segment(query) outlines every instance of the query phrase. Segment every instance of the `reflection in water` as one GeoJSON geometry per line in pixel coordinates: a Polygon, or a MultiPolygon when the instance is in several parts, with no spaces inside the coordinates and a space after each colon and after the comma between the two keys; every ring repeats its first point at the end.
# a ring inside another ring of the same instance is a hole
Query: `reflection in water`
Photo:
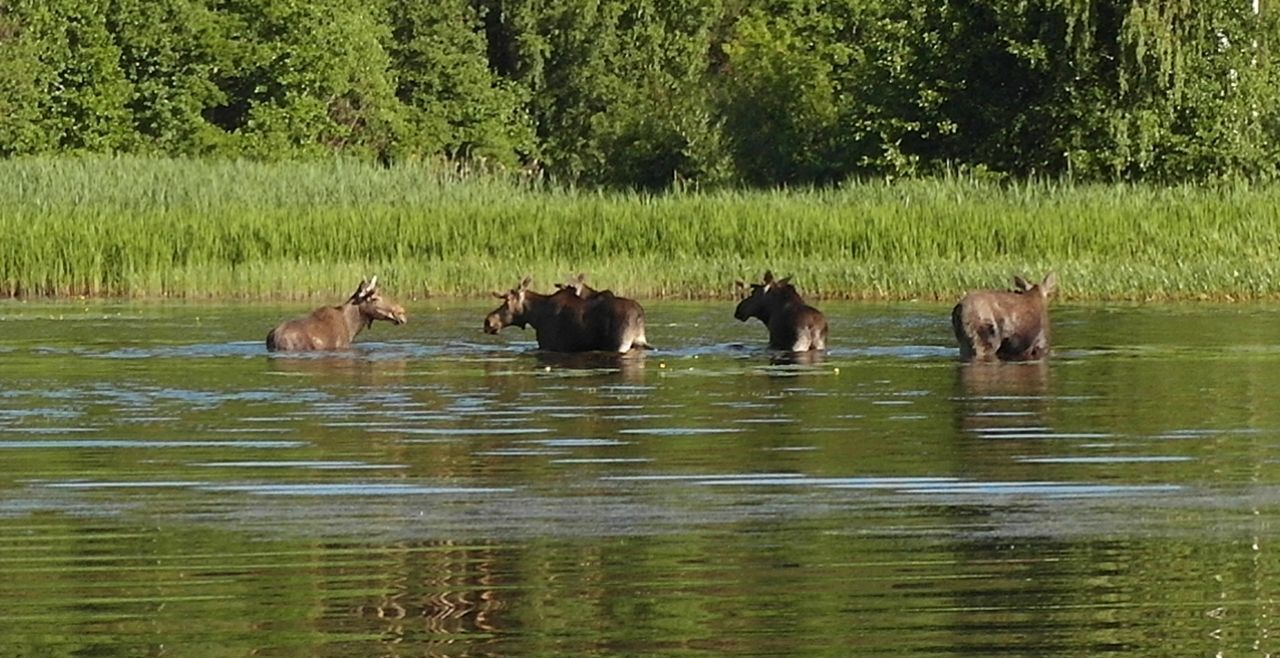
{"type": "Polygon", "coordinates": [[[1039,397],[1045,395],[1049,389],[1050,366],[1048,360],[1022,362],[985,362],[977,361],[958,364],[957,371],[964,394],[968,397],[979,398],[1002,397],[1039,397]]]}
{"type": "Polygon", "coordinates": [[[955,366],[959,390],[956,397],[957,428],[987,436],[1009,436],[1030,431],[1043,431],[1046,423],[1045,412],[1050,386],[1050,365],[1048,360],[1025,362],[976,361],[959,363],[955,366]]]}
{"type": "Polygon", "coordinates": [[[340,353],[315,353],[297,354],[281,353],[265,356],[272,372],[291,375],[298,375],[337,379],[346,378],[355,378],[364,383],[402,378],[408,369],[409,361],[404,358],[373,358],[358,353],[342,352],[340,353]]]}
{"type": "Polygon", "coordinates": [[[445,542],[397,546],[387,557],[386,576],[373,588],[379,592],[357,606],[357,614],[368,620],[368,625],[377,629],[383,642],[393,645],[421,636],[444,638],[476,637],[483,638],[514,627],[514,620],[505,620],[503,615],[514,607],[506,598],[512,594],[506,571],[512,559],[510,552],[483,543],[464,545],[445,542]]]}
{"type": "Polygon", "coordinates": [[[643,382],[647,356],[646,350],[634,350],[624,354],[607,352],[563,353],[538,350],[534,353],[537,363],[547,369],[562,369],[577,371],[581,374],[620,374],[622,381],[633,383],[643,382]]]}
{"type": "Polygon", "coordinates": [[[771,352],[770,357],[770,364],[775,365],[789,365],[814,366],[823,364],[826,359],[826,352],[819,349],[799,352],[771,352]]]}
{"type": "Polygon", "coordinates": [[[844,329],[828,354],[779,355],[733,347],[734,326],[712,305],[652,305],[653,330],[668,348],[655,353],[566,355],[456,338],[473,333],[477,308],[447,305],[388,341],[339,354],[264,356],[253,312],[274,320],[279,310],[139,307],[120,322],[9,322],[0,374],[0,596],[9,603],[0,646],[17,655],[162,655],[175,646],[212,647],[202,655],[992,655],[1240,655],[1273,652],[1274,597],[1280,578],[1269,532],[1280,497],[1274,450],[1280,429],[1280,348],[1272,347],[1274,314],[1247,312],[1225,318],[1197,311],[1108,309],[1104,332],[1093,309],[1055,309],[1064,358],[1038,363],[956,365],[944,308],[828,305],[828,315],[844,329]],[[1071,352],[1070,345],[1109,345],[1116,335],[1143,346],[1071,352]]]}

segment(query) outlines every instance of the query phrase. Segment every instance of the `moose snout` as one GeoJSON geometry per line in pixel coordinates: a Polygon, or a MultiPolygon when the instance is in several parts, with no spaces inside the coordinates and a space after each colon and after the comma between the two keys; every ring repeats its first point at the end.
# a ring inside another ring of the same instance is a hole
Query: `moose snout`
{"type": "Polygon", "coordinates": [[[496,316],[490,315],[485,318],[483,326],[484,333],[492,335],[497,334],[501,328],[500,322],[496,316]]]}
{"type": "Polygon", "coordinates": [[[407,316],[405,310],[401,307],[396,307],[392,313],[392,320],[395,325],[402,325],[407,323],[407,316]]]}

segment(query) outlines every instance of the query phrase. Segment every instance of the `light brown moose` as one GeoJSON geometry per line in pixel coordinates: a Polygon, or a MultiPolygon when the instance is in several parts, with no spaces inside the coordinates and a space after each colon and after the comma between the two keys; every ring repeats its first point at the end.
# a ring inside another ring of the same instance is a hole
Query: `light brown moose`
{"type": "MultiPolygon", "coordinates": [[[[804,302],[788,278],[775,280],[772,271],[765,271],[762,283],[749,285],[751,292],[737,305],[734,316],[741,322],[753,317],[760,319],[768,327],[770,349],[794,351],[824,350],[828,332],[828,326],[825,317],[820,311],[804,302]]],[[[749,286],[739,280],[738,286],[741,290],[749,286]]]]}
{"type": "Polygon", "coordinates": [[[300,351],[349,349],[355,336],[378,320],[387,320],[399,325],[407,321],[404,309],[393,301],[381,297],[377,288],[377,276],[366,282],[362,281],[357,289],[346,302],[337,306],[319,308],[308,315],[283,322],[269,333],[266,339],[267,349],[271,351],[300,351]]]}
{"type": "Polygon", "coordinates": [[[1047,307],[1049,298],[1056,289],[1056,275],[1050,271],[1039,284],[1030,284],[1020,277],[1014,277],[1014,291],[987,290],[971,291],[952,310],[952,324],[962,358],[972,360],[1009,360],[1020,361],[1041,359],[1048,355],[1050,347],[1050,325],[1047,307]]]}
{"type": "Polygon", "coordinates": [[[617,296],[609,291],[593,291],[589,297],[580,297],[578,287],[562,286],[555,294],[545,295],[528,290],[532,278],[526,277],[514,288],[504,293],[493,293],[504,302],[484,319],[484,332],[495,335],[504,327],[514,325],[523,328],[533,326],[540,349],[558,352],[606,351],[624,353],[634,348],[649,348],[645,334],[643,307],[633,300],[617,296]]]}

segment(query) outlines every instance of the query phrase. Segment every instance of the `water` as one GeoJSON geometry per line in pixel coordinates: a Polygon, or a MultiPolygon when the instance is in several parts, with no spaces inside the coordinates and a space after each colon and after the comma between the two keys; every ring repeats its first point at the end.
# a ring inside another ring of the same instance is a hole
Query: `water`
{"type": "Polygon", "coordinates": [[[6,603],[0,654],[126,656],[545,656],[618,655],[711,656],[1265,655],[1274,652],[1280,565],[1275,524],[1280,506],[1280,308],[1265,306],[1059,306],[1053,310],[1057,355],[1048,364],[968,366],[956,362],[945,306],[828,304],[833,347],[824,358],[787,364],[764,352],[764,328],[732,321],[732,304],[648,303],[649,337],[660,349],[634,358],[546,356],[534,352],[531,333],[509,328],[496,338],[479,332],[487,303],[409,303],[410,325],[376,325],[349,354],[267,355],[260,340],[275,322],[305,309],[166,304],[0,303],[0,595],[6,603]]]}

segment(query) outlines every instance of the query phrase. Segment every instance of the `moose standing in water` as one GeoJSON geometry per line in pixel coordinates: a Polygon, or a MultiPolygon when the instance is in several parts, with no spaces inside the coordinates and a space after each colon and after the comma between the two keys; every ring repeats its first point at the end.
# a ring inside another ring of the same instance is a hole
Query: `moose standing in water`
{"type": "Polygon", "coordinates": [[[370,326],[376,320],[387,320],[399,325],[407,321],[404,309],[392,301],[381,297],[377,289],[377,276],[366,282],[362,281],[357,289],[346,302],[338,306],[320,308],[308,315],[284,322],[272,330],[266,338],[267,349],[271,351],[300,351],[349,349],[356,335],[370,326]]]}
{"type": "Polygon", "coordinates": [[[1048,299],[1056,289],[1056,275],[1050,271],[1039,284],[1030,284],[1020,277],[1014,277],[1014,291],[985,290],[969,292],[952,310],[952,324],[960,349],[961,357],[968,360],[990,361],[995,359],[1020,361],[1041,359],[1049,353],[1049,319],[1047,309],[1048,299]]]}
{"type": "MultiPolygon", "coordinates": [[[[741,322],[753,317],[760,319],[769,330],[769,348],[794,352],[825,349],[828,327],[825,317],[821,312],[805,303],[790,282],[790,278],[775,280],[772,271],[765,271],[762,284],[750,284],[751,293],[737,305],[734,315],[741,322]]],[[[748,284],[738,281],[738,288],[746,288],[748,284]]]]}
{"type": "Polygon", "coordinates": [[[589,297],[580,297],[578,289],[572,286],[563,286],[554,294],[544,295],[529,290],[530,277],[526,277],[518,286],[505,293],[493,293],[504,302],[484,319],[484,332],[495,335],[504,327],[514,325],[524,329],[528,324],[533,326],[540,349],[558,352],[606,351],[624,353],[634,348],[649,348],[645,334],[643,308],[633,300],[617,296],[608,291],[593,291],[589,297]]]}

